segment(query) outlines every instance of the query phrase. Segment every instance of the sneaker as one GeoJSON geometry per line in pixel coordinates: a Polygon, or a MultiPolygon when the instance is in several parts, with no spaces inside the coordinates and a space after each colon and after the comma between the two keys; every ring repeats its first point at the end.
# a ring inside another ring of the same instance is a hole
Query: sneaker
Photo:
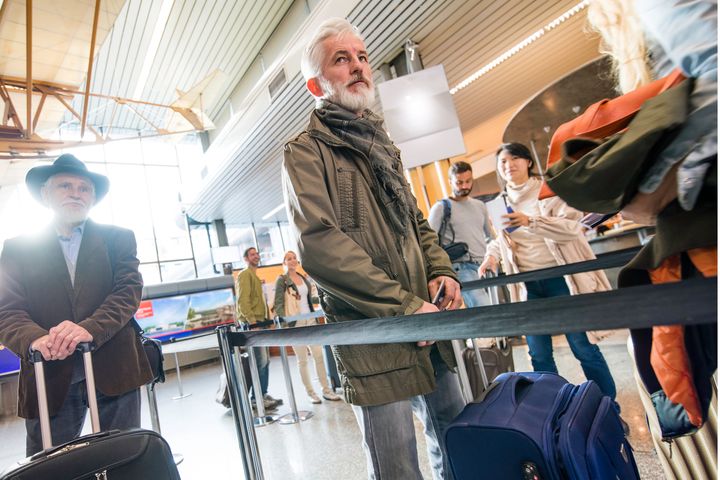
{"type": "Polygon", "coordinates": [[[320,404],[321,402],[321,400],[315,392],[313,392],[308,394],[309,398],[311,399],[311,403],[314,404],[320,404]]]}
{"type": "Polygon", "coordinates": [[[277,399],[268,394],[265,394],[263,397],[265,401],[274,402],[276,406],[277,405],[281,405],[283,404],[283,400],[281,399],[277,399]]]}
{"type": "MultiPolygon", "coordinates": [[[[263,405],[265,410],[267,411],[272,410],[276,410],[278,406],[278,403],[264,398],[263,401],[263,405]]],[[[256,404],[255,399],[252,399],[252,407],[255,411],[256,409],[256,404]]]]}
{"type": "Polygon", "coordinates": [[[325,399],[329,401],[340,401],[341,397],[331,391],[324,391],[322,395],[324,399],[325,399]]]}

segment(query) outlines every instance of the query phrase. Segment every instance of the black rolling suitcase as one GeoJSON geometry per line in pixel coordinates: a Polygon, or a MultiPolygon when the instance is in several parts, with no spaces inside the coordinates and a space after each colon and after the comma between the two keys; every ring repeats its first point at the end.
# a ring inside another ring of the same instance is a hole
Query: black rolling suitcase
{"type": "Polygon", "coordinates": [[[90,407],[93,433],[58,446],[52,447],[42,356],[36,351],[34,361],[44,450],[26,459],[11,467],[2,474],[0,480],[41,480],[45,479],[60,480],[99,480],[128,479],[179,480],[180,477],[168,444],[158,433],[149,430],[135,429],[124,431],[115,430],[107,432],[99,432],[99,420],[92,365],[91,352],[87,347],[83,353],[85,367],[88,396],[88,403],[90,407]]]}

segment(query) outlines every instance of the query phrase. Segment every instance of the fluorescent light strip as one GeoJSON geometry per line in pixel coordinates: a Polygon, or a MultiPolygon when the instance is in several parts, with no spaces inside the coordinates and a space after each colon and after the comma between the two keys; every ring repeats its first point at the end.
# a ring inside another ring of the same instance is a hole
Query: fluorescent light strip
{"type": "Polygon", "coordinates": [[[526,47],[540,38],[546,33],[557,27],[562,23],[584,9],[589,5],[589,0],[584,0],[558,17],[517,44],[465,79],[450,90],[450,94],[453,95],[490,71],[526,47]]]}
{"type": "Polygon", "coordinates": [[[281,203],[276,207],[262,217],[262,220],[266,220],[274,215],[284,208],[284,203],[281,203]]]}
{"type": "Polygon", "coordinates": [[[140,75],[133,94],[132,99],[140,99],[148,78],[150,69],[154,62],[164,30],[167,24],[168,18],[175,0],[164,0],[159,13],[144,60],[140,75]]]}

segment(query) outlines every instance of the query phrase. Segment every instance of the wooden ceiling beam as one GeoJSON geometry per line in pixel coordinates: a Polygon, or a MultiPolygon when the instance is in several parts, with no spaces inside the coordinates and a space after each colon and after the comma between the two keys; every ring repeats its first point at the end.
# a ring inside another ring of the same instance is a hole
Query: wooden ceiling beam
{"type": "Polygon", "coordinates": [[[87,119],[87,114],[89,103],[89,96],[91,84],[93,67],[94,55],[97,35],[97,31],[101,0],[96,0],[95,5],[89,56],[88,63],[88,67],[85,84],[85,89],[83,103],[83,107],[81,123],[81,139],[84,135],[87,119]]]}
{"type": "Polygon", "coordinates": [[[32,75],[32,0],[26,0],[26,91],[27,113],[27,128],[25,131],[25,138],[30,139],[32,135],[32,92],[33,88],[32,75]]]}

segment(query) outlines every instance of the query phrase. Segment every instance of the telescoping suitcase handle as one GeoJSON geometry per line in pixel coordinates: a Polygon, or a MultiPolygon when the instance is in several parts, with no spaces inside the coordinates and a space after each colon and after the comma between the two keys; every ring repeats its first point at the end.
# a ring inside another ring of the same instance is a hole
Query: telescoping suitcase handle
{"type": "MultiPolygon", "coordinates": [[[[35,350],[31,354],[31,361],[34,365],[38,402],[43,450],[52,447],[52,442],[45,376],[44,367],[44,360],[41,353],[35,350]]],[[[93,346],[92,342],[84,342],[77,345],[77,350],[82,352],[89,408],[91,417],[91,424],[93,433],[100,433],[100,425],[93,367],[92,360],[92,354],[93,346]]]]}

